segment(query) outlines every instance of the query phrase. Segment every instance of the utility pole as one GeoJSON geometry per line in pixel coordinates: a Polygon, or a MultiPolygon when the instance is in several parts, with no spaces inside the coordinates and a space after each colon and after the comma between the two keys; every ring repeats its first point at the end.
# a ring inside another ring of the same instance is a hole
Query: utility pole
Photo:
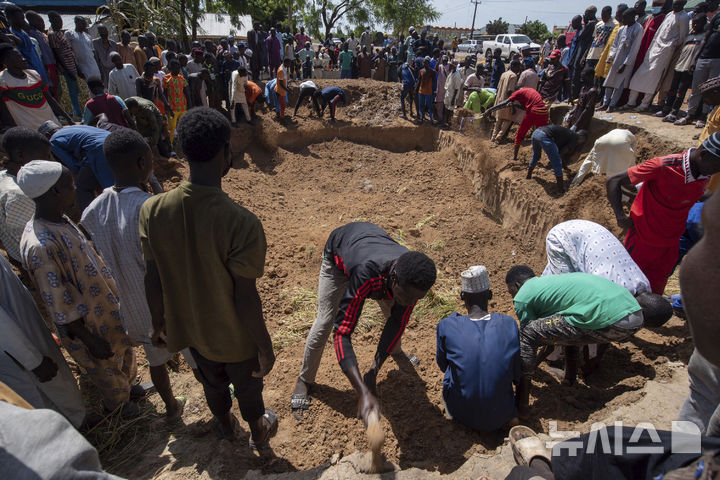
{"type": "Polygon", "coordinates": [[[474,4],[474,11],[472,23],[470,38],[471,39],[473,38],[475,21],[476,19],[477,8],[478,4],[482,4],[480,0],[470,0],[472,1],[470,2],[474,4]]]}

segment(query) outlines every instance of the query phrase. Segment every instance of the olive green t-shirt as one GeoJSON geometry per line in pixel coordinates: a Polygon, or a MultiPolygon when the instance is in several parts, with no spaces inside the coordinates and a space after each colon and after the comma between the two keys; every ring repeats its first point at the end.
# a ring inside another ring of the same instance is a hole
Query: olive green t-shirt
{"type": "Polygon", "coordinates": [[[533,320],[558,314],[563,316],[570,325],[580,328],[593,330],[608,327],[630,314],[641,310],[640,305],[627,289],[602,277],[585,273],[568,273],[533,278],[526,281],[515,296],[514,301],[515,310],[521,325],[533,320]]]}
{"type": "Polygon", "coordinates": [[[192,347],[205,357],[216,362],[233,363],[256,357],[257,349],[246,328],[242,312],[238,312],[234,303],[234,288],[233,275],[248,278],[260,278],[263,274],[266,250],[266,240],[261,222],[253,213],[237,204],[221,189],[184,182],[174,190],[150,198],[142,206],[139,219],[140,234],[144,258],[156,262],[162,285],[168,349],[173,352],[192,347]]]}

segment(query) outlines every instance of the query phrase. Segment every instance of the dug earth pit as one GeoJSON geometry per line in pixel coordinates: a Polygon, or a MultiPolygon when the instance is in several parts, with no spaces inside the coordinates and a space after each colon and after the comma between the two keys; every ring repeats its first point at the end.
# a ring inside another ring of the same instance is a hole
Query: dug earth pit
{"type": "MultiPolygon", "coordinates": [[[[553,173],[539,166],[532,181],[523,179],[531,148],[524,144],[519,161],[512,162],[512,144],[496,146],[483,139],[430,128],[419,128],[397,118],[396,87],[372,82],[368,88],[350,82],[351,107],[340,108],[336,125],[310,117],[304,106],[295,122],[286,128],[277,124],[270,113],[262,112],[257,127],[244,126],[233,131],[233,150],[247,150],[223,181],[223,188],[231,198],[256,214],[263,223],[268,244],[264,277],[257,281],[266,320],[276,348],[277,362],[265,380],[264,403],[278,413],[280,431],[270,442],[273,455],[259,459],[247,449],[247,427],[236,446],[215,440],[202,389],[185,365],[171,378],[177,393],[189,396],[182,425],[171,427],[158,426],[124,447],[135,461],[121,463],[109,452],[100,454],[108,471],[129,478],[242,478],[246,473],[287,475],[299,469],[319,474],[333,463],[340,466],[345,458],[370,450],[363,422],[356,418],[356,396],[339,367],[331,345],[326,348],[304,422],[292,418],[289,401],[302,361],[305,338],[316,315],[317,283],[324,243],[332,229],[351,221],[376,222],[403,245],[427,253],[438,266],[438,280],[430,294],[417,305],[403,338],[403,349],[421,359],[418,368],[400,359],[389,358],[378,375],[377,386],[383,414],[379,424],[385,432],[384,455],[399,469],[450,475],[462,468],[471,457],[502,458],[504,435],[477,433],[445,418],[442,397],[442,373],[435,363],[435,326],[441,318],[462,308],[459,298],[459,274],[470,265],[486,264],[494,294],[490,310],[514,316],[512,302],[503,281],[509,267],[524,263],[541,273],[544,267],[544,236],[559,221],[575,218],[591,219],[619,233],[605,196],[604,178],[591,177],[561,198],[552,197],[553,173]],[[353,102],[365,104],[366,110],[353,110],[353,102]]],[[[684,322],[675,318],[657,331],[643,330],[629,341],[611,346],[599,371],[571,387],[563,386],[550,374],[541,370],[534,380],[530,426],[537,431],[548,432],[550,420],[563,430],[587,431],[592,422],[639,403],[649,382],[669,382],[676,376],[676,362],[686,363],[693,348],[684,322]]],[[[371,365],[384,320],[374,302],[368,301],[352,339],[362,372],[371,365]]],[[[166,188],[172,188],[189,175],[183,161],[162,172],[166,188]]],[[[667,153],[648,136],[640,160],[667,153]]],[[[160,416],[164,410],[158,395],[149,400],[160,416]]],[[[642,412],[633,412],[627,420],[643,421],[642,412]]]]}

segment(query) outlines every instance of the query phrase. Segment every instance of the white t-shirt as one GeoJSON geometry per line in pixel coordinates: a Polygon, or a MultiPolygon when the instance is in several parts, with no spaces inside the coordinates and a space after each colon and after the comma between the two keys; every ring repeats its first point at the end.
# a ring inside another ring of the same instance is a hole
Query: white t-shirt
{"type": "Polygon", "coordinates": [[[7,69],[0,73],[0,92],[11,115],[17,126],[24,126],[37,130],[45,121],[59,122],[46,99],[44,94],[49,88],[35,70],[25,69],[26,78],[18,78],[11,75],[7,69]]]}

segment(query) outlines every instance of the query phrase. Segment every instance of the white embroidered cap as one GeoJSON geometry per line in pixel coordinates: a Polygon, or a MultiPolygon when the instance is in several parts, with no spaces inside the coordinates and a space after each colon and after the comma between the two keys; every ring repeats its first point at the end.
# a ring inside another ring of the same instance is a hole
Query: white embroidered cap
{"type": "Polygon", "coordinates": [[[468,293],[479,293],[490,289],[489,275],[485,266],[479,265],[481,266],[472,266],[461,273],[462,287],[462,291],[468,293]]]}

